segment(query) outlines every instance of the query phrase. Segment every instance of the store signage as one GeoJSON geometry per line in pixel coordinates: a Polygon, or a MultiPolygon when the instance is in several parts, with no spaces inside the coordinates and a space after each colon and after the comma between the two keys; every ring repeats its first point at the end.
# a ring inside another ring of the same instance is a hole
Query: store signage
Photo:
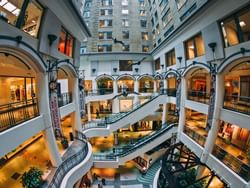
{"type": "Polygon", "coordinates": [[[213,115],[214,110],[215,106],[215,96],[216,92],[215,94],[216,88],[216,72],[212,71],[211,76],[211,81],[210,86],[211,84],[210,95],[209,102],[208,115],[206,127],[206,131],[209,131],[212,125],[213,115]]]}

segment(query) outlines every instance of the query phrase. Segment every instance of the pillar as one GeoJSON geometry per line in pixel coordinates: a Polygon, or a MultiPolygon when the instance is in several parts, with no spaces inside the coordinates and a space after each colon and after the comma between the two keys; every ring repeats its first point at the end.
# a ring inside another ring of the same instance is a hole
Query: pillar
{"type": "Polygon", "coordinates": [[[91,102],[87,103],[87,109],[88,117],[88,121],[91,121],[91,103],[89,103],[91,102]]]}
{"type": "Polygon", "coordinates": [[[206,163],[207,159],[209,155],[212,151],[216,140],[219,128],[220,114],[220,109],[222,108],[224,99],[224,78],[221,74],[217,74],[216,76],[216,80],[215,99],[215,103],[213,115],[212,124],[211,128],[209,131],[204,148],[203,153],[201,157],[201,162],[206,163]]]}
{"type": "Polygon", "coordinates": [[[92,80],[92,88],[93,92],[96,92],[97,90],[97,81],[96,80],[92,80]]]}
{"type": "Polygon", "coordinates": [[[153,89],[153,93],[156,94],[157,92],[157,80],[154,80],[153,83],[154,85],[153,89]]]}
{"type": "MultiPolygon", "coordinates": [[[[134,92],[139,93],[139,82],[140,81],[136,80],[134,82],[134,92]]],[[[134,95],[133,105],[134,103],[133,107],[134,106],[139,103],[139,96],[138,95],[134,95]]]]}
{"type": "Polygon", "coordinates": [[[118,136],[118,131],[114,131],[113,133],[114,137],[114,144],[116,147],[119,143],[118,136]]]}
{"type": "Polygon", "coordinates": [[[117,80],[113,80],[113,92],[114,96],[118,94],[118,89],[117,80]]]}
{"type": "Polygon", "coordinates": [[[185,77],[182,77],[181,80],[181,99],[180,104],[179,121],[177,135],[177,139],[180,140],[180,137],[184,129],[186,118],[185,108],[185,104],[187,92],[187,86],[185,77]]]}
{"type": "Polygon", "coordinates": [[[48,74],[38,73],[36,78],[37,86],[37,91],[39,107],[40,114],[43,116],[44,120],[44,126],[45,128],[43,132],[44,139],[46,147],[48,150],[49,155],[51,162],[54,167],[58,167],[62,162],[62,160],[60,156],[58,148],[54,134],[54,130],[52,126],[49,103],[49,99],[48,80],[48,74]]]}
{"type": "Polygon", "coordinates": [[[163,107],[162,118],[162,125],[166,123],[167,115],[167,103],[165,103],[164,105],[163,103],[163,107]]]}

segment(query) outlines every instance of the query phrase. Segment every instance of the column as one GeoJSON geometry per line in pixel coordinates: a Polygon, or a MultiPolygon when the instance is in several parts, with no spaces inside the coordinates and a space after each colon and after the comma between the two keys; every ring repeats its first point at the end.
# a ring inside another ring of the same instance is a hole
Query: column
{"type": "MultiPolygon", "coordinates": [[[[112,113],[119,113],[119,100],[120,99],[116,98],[112,101],[112,113]]],[[[118,87],[117,80],[114,80],[113,83],[113,93],[115,97],[118,93],[118,87]]]]}
{"type": "Polygon", "coordinates": [[[39,107],[40,114],[44,117],[44,126],[45,128],[43,132],[44,139],[46,147],[48,150],[49,155],[51,162],[54,167],[58,167],[62,162],[62,160],[60,156],[58,148],[54,134],[54,130],[52,126],[50,111],[49,103],[49,99],[48,80],[48,74],[38,73],[36,78],[37,86],[37,91],[39,107]]]}
{"type": "MultiPolygon", "coordinates": [[[[134,82],[134,92],[139,93],[139,81],[136,79],[134,82]]],[[[139,96],[138,95],[134,95],[133,105],[135,108],[135,105],[139,103],[139,96]]]]}
{"type": "Polygon", "coordinates": [[[118,136],[118,131],[114,131],[113,133],[114,137],[114,144],[116,147],[119,143],[118,136]]]}
{"type": "Polygon", "coordinates": [[[76,77],[74,77],[69,79],[69,91],[73,92],[72,93],[72,101],[75,106],[75,112],[74,112],[70,115],[71,117],[72,126],[74,131],[81,131],[82,129],[81,117],[80,112],[80,106],[78,105],[81,105],[79,101],[79,93],[78,78],[76,77]]]}
{"type": "Polygon", "coordinates": [[[162,124],[163,126],[166,122],[167,116],[167,104],[165,104],[167,103],[163,104],[163,108],[162,117],[162,124]]]}
{"type": "Polygon", "coordinates": [[[224,99],[224,78],[221,74],[217,74],[216,77],[216,81],[215,100],[215,105],[213,114],[212,125],[207,137],[203,152],[202,156],[201,157],[201,162],[206,163],[207,159],[209,155],[212,151],[216,140],[219,128],[220,109],[222,108],[224,99]]]}
{"type": "Polygon", "coordinates": [[[185,77],[182,77],[181,80],[181,98],[180,105],[179,120],[177,136],[177,139],[180,140],[181,133],[183,132],[185,124],[186,117],[185,108],[185,103],[187,91],[187,86],[185,77]]]}
{"type": "Polygon", "coordinates": [[[91,103],[89,103],[91,102],[87,103],[87,109],[88,117],[88,121],[91,121],[91,103]]]}
{"type": "Polygon", "coordinates": [[[154,84],[153,93],[156,94],[157,92],[157,80],[154,80],[153,83],[154,84]]]}
{"type": "Polygon", "coordinates": [[[118,89],[117,80],[113,80],[113,93],[115,97],[118,93],[118,89]]]}
{"type": "Polygon", "coordinates": [[[92,80],[92,88],[93,92],[96,92],[97,88],[97,81],[96,80],[92,80]]]}

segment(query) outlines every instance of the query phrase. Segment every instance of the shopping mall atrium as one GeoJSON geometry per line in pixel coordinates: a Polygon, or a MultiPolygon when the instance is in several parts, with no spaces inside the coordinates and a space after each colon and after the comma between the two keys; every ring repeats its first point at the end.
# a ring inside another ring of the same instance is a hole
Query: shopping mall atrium
{"type": "Polygon", "coordinates": [[[0,0],[0,183],[0,188],[131,188],[250,188],[250,0],[0,0]]]}

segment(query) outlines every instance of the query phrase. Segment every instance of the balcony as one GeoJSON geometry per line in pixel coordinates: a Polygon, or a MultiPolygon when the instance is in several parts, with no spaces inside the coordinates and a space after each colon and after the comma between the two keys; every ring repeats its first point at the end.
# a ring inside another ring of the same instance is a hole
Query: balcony
{"type": "Polygon", "coordinates": [[[249,115],[250,115],[250,97],[240,96],[239,97],[236,93],[235,95],[225,95],[224,98],[224,103],[223,108],[234,111],[242,113],[249,115]]]}
{"type": "Polygon", "coordinates": [[[176,88],[171,88],[167,89],[167,95],[169,96],[176,97],[176,88]]]}
{"type": "Polygon", "coordinates": [[[193,90],[188,90],[188,97],[187,95],[188,100],[190,100],[206,104],[209,104],[210,93],[204,92],[205,91],[193,90]]]}
{"type": "Polygon", "coordinates": [[[184,129],[184,133],[186,134],[201,146],[203,146],[204,147],[206,140],[207,133],[203,133],[202,135],[202,132],[206,132],[204,130],[200,129],[196,128],[198,129],[193,129],[187,126],[185,126],[184,129]]]}
{"type": "Polygon", "coordinates": [[[155,89],[151,88],[139,88],[139,92],[142,93],[153,93],[153,90],[155,89]]]}
{"type": "Polygon", "coordinates": [[[70,103],[72,103],[72,93],[70,92],[68,93],[63,93],[58,95],[58,106],[61,107],[66,105],[70,103]]]}
{"type": "Polygon", "coordinates": [[[100,88],[102,89],[92,90],[85,91],[86,96],[94,96],[103,95],[112,94],[113,92],[113,88],[100,88]]]}
{"type": "Polygon", "coordinates": [[[14,126],[29,120],[35,117],[39,116],[38,104],[38,100],[35,98],[27,100],[18,102],[17,102],[1,105],[0,106],[0,132],[4,131],[14,126]]]}

